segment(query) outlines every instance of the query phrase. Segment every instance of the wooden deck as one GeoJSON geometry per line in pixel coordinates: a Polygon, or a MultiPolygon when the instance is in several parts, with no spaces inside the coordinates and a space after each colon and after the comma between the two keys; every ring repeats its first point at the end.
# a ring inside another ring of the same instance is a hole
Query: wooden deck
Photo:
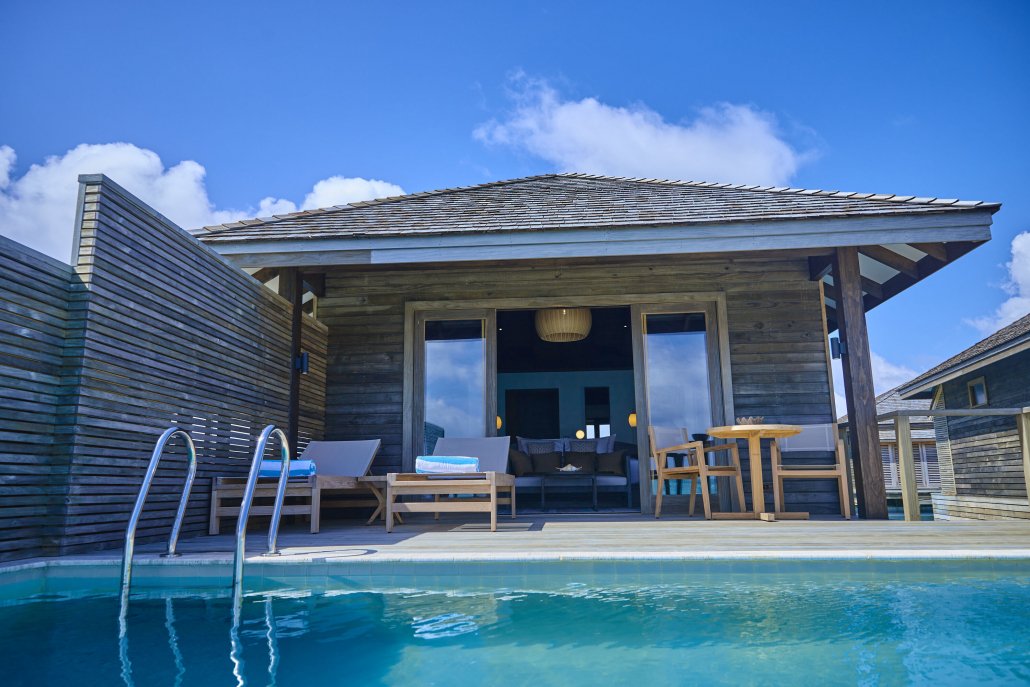
{"type": "MultiPolygon", "coordinates": [[[[765,522],[722,522],[670,517],[659,520],[637,514],[520,516],[516,521],[501,516],[496,533],[490,533],[487,519],[455,514],[434,522],[429,516],[411,515],[390,534],[381,525],[365,526],[355,520],[323,523],[322,533],[311,535],[303,524],[285,526],[280,534],[281,560],[304,560],[361,557],[365,560],[489,560],[663,558],[676,559],[729,558],[1030,558],[1030,522],[1004,521],[971,521],[925,522],[828,520],[765,522]]],[[[179,550],[187,557],[230,560],[233,548],[232,535],[194,537],[180,542],[179,550]]],[[[248,533],[248,558],[261,554],[265,548],[265,531],[261,526],[248,533]]],[[[138,547],[139,557],[152,558],[163,549],[159,544],[138,547]]],[[[118,551],[89,557],[95,558],[117,557],[118,551]]]]}

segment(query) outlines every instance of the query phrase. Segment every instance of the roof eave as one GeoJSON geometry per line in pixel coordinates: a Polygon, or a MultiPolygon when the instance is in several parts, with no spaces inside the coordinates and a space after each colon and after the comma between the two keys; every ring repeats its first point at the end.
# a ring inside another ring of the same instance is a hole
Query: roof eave
{"type": "Polygon", "coordinates": [[[940,385],[1026,350],[1030,349],[1030,332],[991,349],[969,359],[948,367],[931,376],[900,388],[899,395],[904,399],[926,398],[932,396],[934,389],[940,385]]]}
{"type": "Polygon", "coordinates": [[[682,225],[437,234],[389,235],[380,237],[318,238],[265,240],[197,237],[236,263],[246,267],[319,266],[334,264],[393,264],[495,260],[735,252],[761,250],[813,249],[880,244],[965,241],[982,242],[990,239],[992,207],[977,207],[958,212],[834,218],[795,219],[682,225]]]}

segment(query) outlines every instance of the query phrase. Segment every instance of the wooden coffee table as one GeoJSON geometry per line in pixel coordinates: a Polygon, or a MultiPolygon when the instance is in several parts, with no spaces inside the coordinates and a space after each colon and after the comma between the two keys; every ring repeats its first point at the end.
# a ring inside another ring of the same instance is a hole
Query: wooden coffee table
{"type": "Polygon", "coordinates": [[[549,482],[555,484],[574,479],[585,480],[589,480],[592,488],[592,504],[593,510],[598,511],[597,472],[586,473],[582,471],[570,472],[555,471],[541,475],[540,492],[540,506],[542,510],[545,506],[545,489],[549,482]]]}

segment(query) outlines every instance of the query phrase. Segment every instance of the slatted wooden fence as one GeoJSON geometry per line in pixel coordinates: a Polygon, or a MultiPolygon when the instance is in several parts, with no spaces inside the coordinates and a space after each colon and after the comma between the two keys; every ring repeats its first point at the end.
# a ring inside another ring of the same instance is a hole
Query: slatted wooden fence
{"type": "Polygon", "coordinates": [[[62,371],[69,289],[73,274],[70,266],[0,236],[0,559],[42,555],[59,534],[61,522],[60,512],[65,494],[60,468],[51,461],[58,413],[63,394],[62,371]]]}
{"type": "MultiPolygon", "coordinates": [[[[16,245],[2,244],[2,259],[21,267],[0,282],[0,301],[5,324],[0,394],[23,394],[22,410],[0,415],[3,484],[19,485],[25,504],[0,529],[0,557],[13,557],[81,551],[118,545],[157,435],[172,424],[189,430],[197,443],[200,466],[183,533],[204,532],[212,475],[245,473],[257,432],[268,422],[286,427],[291,369],[289,304],[107,178],[97,175],[81,177],[80,210],[77,225],[78,256],[72,268],[33,255],[36,264],[27,267],[16,245]],[[30,350],[34,355],[17,356],[17,350],[30,350]]],[[[311,318],[303,318],[303,347],[310,355],[310,372],[301,379],[300,443],[324,435],[326,328],[311,318]]],[[[185,472],[185,451],[175,445],[159,471],[137,533],[140,540],[167,535],[185,472]]]]}

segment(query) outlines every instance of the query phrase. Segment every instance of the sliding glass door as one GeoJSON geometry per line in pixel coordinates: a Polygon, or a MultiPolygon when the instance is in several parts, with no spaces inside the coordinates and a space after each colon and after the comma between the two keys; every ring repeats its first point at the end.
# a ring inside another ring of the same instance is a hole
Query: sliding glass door
{"type": "Polygon", "coordinates": [[[480,437],[493,435],[495,431],[496,400],[493,391],[496,379],[492,340],[494,318],[492,312],[469,311],[442,313],[419,313],[416,320],[419,352],[415,369],[421,392],[417,394],[414,448],[417,455],[431,454],[440,437],[480,437]]]}
{"type": "Polygon", "coordinates": [[[705,313],[652,313],[644,315],[645,355],[649,419],[650,425],[673,428],[685,428],[690,433],[704,433],[712,424],[712,391],[710,385],[707,327],[705,313]]]}
{"type": "MultiPolygon", "coordinates": [[[[709,427],[723,423],[726,418],[716,303],[701,303],[694,307],[659,305],[651,306],[643,305],[634,307],[634,342],[636,357],[638,428],[638,454],[644,458],[652,455],[646,430],[648,425],[679,430],[685,429],[688,434],[704,434],[709,427]]],[[[641,479],[641,503],[650,503],[653,486],[650,479],[641,479]]],[[[641,475],[650,467],[650,458],[641,459],[641,475]]]]}

